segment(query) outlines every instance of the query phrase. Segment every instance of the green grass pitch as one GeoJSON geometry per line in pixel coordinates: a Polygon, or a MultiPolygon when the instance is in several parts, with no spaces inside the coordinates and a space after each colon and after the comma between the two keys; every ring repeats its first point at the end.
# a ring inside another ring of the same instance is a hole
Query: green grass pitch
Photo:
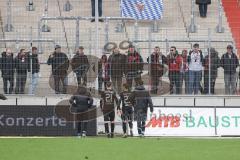
{"type": "Polygon", "coordinates": [[[111,139],[103,138],[34,138],[0,138],[0,159],[3,160],[87,160],[85,159],[92,160],[240,160],[240,139],[201,139],[179,138],[128,138],[126,139],[118,138],[111,139]]]}

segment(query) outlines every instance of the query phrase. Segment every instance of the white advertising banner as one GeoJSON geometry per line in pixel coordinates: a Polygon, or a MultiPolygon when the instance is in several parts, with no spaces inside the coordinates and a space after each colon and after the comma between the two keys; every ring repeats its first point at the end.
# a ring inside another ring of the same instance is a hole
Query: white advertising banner
{"type": "MultiPolygon", "coordinates": [[[[150,112],[148,112],[148,116],[147,118],[145,132],[145,136],[234,136],[240,136],[240,108],[209,108],[173,107],[155,107],[153,115],[150,115],[150,112]]],[[[134,135],[138,135],[137,123],[135,120],[133,128],[134,135]]]]}
{"type": "Polygon", "coordinates": [[[240,108],[217,108],[216,113],[216,117],[217,121],[216,122],[217,130],[217,134],[222,136],[226,135],[226,136],[230,135],[234,135],[239,136],[240,134],[240,108]]]}
{"type": "MultiPolygon", "coordinates": [[[[172,108],[161,108],[155,107],[154,112],[151,119],[150,111],[149,113],[148,111],[148,117],[146,123],[145,136],[215,136],[215,119],[214,108],[182,108],[178,107],[172,108]]],[[[138,135],[137,124],[137,122],[134,122],[134,135],[138,135]]]]}

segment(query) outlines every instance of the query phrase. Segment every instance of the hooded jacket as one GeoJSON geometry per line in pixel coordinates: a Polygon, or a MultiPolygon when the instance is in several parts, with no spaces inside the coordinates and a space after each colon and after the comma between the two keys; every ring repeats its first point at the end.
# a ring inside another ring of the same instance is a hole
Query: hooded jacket
{"type": "Polygon", "coordinates": [[[78,93],[72,96],[69,101],[72,106],[77,108],[78,113],[79,112],[82,112],[87,110],[92,106],[93,102],[93,98],[92,98],[90,93],[85,89],[87,88],[80,88],[78,91],[78,93]]]}
{"type": "Polygon", "coordinates": [[[138,86],[137,86],[133,92],[130,97],[130,99],[134,107],[134,109],[135,111],[140,110],[144,110],[142,111],[147,112],[149,106],[150,108],[150,112],[153,112],[153,105],[152,100],[148,91],[145,90],[144,86],[140,85],[138,86]]]}
{"type": "MultiPolygon", "coordinates": [[[[210,53],[210,67],[211,73],[210,73],[212,78],[217,78],[218,68],[219,68],[221,64],[220,63],[220,58],[218,57],[218,53],[214,50],[213,49],[210,53]]],[[[209,73],[209,55],[205,56],[203,63],[204,69],[204,74],[208,75],[209,73]]]]}

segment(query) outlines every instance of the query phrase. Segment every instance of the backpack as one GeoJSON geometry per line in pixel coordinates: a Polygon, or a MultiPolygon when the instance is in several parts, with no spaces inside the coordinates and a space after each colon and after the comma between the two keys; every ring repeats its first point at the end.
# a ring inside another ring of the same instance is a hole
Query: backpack
{"type": "MultiPolygon", "coordinates": [[[[191,64],[191,55],[193,51],[191,50],[189,53],[187,60],[189,64],[190,62],[191,64]]],[[[203,54],[201,50],[199,50],[200,54],[200,62],[203,63],[203,58],[204,60],[203,54]]]]}

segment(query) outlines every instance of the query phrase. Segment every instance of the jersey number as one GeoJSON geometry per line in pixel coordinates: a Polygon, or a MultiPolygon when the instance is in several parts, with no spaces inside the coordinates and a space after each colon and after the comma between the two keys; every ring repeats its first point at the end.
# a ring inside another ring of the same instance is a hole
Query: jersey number
{"type": "Polygon", "coordinates": [[[105,99],[106,103],[112,103],[112,96],[114,95],[110,94],[107,93],[105,96],[106,96],[105,99]]]}

